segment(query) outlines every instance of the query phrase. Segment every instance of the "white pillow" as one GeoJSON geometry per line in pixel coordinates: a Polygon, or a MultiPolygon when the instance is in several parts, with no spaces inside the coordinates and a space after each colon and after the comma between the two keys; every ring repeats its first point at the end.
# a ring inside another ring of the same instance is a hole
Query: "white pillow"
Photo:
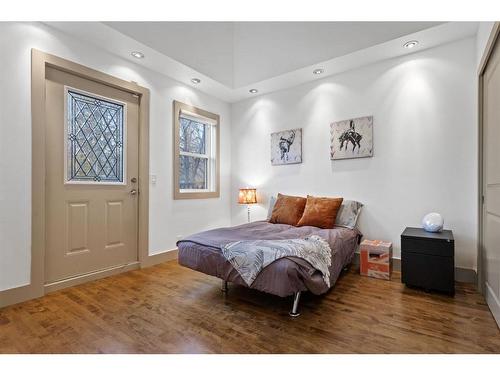
{"type": "Polygon", "coordinates": [[[268,222],[271,218],[273,209],[277,199],[275,196],[271,196],[269,200],[269,204],[267,216],[267,220],[268,222]]]}
{"type": "Polygon", "coordinates": [[[344,200],[341,205],[337,214],[335,225],[352,229],[356,228],[356,224],[360,213],[363,206],[363,204],[359,202],[351,200],[344,200]]]}

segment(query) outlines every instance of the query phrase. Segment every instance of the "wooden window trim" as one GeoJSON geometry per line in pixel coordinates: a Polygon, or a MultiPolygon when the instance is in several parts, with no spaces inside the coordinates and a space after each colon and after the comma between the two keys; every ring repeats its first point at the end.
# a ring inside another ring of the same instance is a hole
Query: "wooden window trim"
{"type": "Polygon", "coordinates": [[[182,103],[174,100],[173,105],[173,158],[174,196],[174,200],[187,199],[195,199],[218,198],[220,197],[220,116],[218,115],[187,104],[182,103]],[[180,149],[179,145],[180,139],[180,123],[179,119],[181,112],[191,113],[212,120],[215,126],[215,156],[214,191],[200,192],[184,192],[179,188],[180,176],[180,149]]]}

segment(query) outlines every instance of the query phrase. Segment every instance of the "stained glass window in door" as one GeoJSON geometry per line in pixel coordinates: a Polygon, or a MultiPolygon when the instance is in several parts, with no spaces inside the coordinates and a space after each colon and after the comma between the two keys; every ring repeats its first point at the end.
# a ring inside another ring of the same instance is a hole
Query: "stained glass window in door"
{"type": "Polygon", "coordinates": [[[67,89],[66,94],[67,105],[66,116],[66,140],[67,144],[66,167],[66,181],[78,183],[86,182],[115,183],[124,183],[124,148],[125,138],[124,133],[125,104],[113,101],[97,96],[67,89]]]}

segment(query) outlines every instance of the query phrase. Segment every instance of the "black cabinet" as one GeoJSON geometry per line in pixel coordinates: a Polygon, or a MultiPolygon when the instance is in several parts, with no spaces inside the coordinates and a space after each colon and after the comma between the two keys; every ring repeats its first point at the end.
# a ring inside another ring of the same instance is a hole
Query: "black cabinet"
{"type": "Polygon", "coordinates": [[[454,294],[454,240],[452,231],[446,230],[436,233],[431,233],[419,228],[415,228],[407,227],[401,235],[401,272],[402,282],[409,286],[444,292],[450,294],[454,294]]]}

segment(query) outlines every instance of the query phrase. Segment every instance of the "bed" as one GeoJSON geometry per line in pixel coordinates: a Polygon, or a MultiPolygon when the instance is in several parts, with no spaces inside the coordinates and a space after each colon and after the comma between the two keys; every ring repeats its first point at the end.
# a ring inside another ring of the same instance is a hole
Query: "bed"
{"type": "Polygon", "coordinates": [[[331,229],[322,229],[310,226],[297,227],[285,224],[273,224],[266,221],[257,221],[250,223],[233,227],[215,229],[195,234],[182,240],[177,243],[179,251],[178,260],[181,265],[200,272],[220,278],[222,282],[222,291],[227,291],[227,282],[245,286],[281,297],[294,296],[290,316],[299,316],[298,308],[301,292],[308,291],[318,295],[328,292],[329,288],[323,279],[323,275],[306,261],[296,257],[287,257],[276,260],[261,271],[249,286],[222,253],[222,246],[236,241],[260,239],[276,240],[301,238],[314,235],[320,236],[327,241],[334,254],[329,268],[330,274],[330,288],[334,285],[343,269],[351,263],[362,234],[356,229],[350,229],[337,226],[331,229]]]}

